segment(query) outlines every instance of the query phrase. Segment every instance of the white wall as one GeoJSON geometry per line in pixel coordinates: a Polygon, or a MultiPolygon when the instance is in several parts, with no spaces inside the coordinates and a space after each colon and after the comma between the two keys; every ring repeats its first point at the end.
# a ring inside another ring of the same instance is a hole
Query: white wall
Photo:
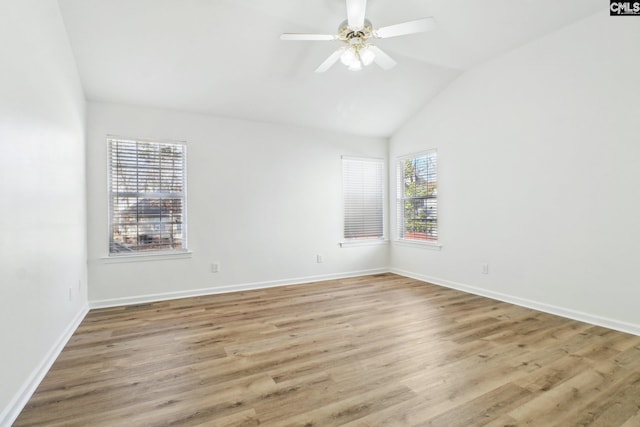
{"type": "Polygon", "coordinates": [[[87,305],[86,290],[86,257],[84,124],[85,104],[74,62],[56,0],[31,0],[9,1],[1,0],[0,5],[0,137],[0,198],[0,425],[9,424],[21,408],[51,360],[84,313],[87,305]]]}
{"type": "Polygon", "coordinates": [[[295,282],[386,269],[388,264],[388,245],[339,248],[342,235],[341,155],[387,157],[387,141],[325,132],[209,116],[90,102],[88,110],[88,207],[90,300],[98,305],[123,303],[166,296],[237,289],[241,287],[295,282]],[[187,141],[188,150],[188,247],[193,252],[191,258],[122,263],[106,261],[108,246],[108,215],[106,138],[108,134],[134,138],[187,141]],[[210,273],[211,262],[220,262],[220,273],[210,273]],[[324,264],[316,263],[316,254],[324,255],[324,264]]]}
{"type": "Polygon", "coordinates": [[[391,264],[395,270],[439,282],[640,333],[640,261],[640,145],[638,124],[640,119],[640,56],[638,52],[640,28],[638,20],[609,17],[605,11],[467,72],[391,138],[390,158],[433,147],[439,149],[440,231],[442,251],[418,249],[394,244],[391,251],[391,264]],[[481,263],[489,263],[489,275],[481,275],[481,263]]]}

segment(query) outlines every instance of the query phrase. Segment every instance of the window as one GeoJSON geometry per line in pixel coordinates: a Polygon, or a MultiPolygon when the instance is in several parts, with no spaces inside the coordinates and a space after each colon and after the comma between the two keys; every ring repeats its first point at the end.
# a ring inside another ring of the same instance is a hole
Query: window
{"type": "Polygon", "coordinates": [[[186,251],[186,205],[185,201],[186,167],[186,146],[181,143],[163,143],[109,138],[108,142],[109,148],[109,190],[110,204],[109,229],[110,234],[109,255],[120,255],[139,253],[178,251],[186,251]]]}
{"type": "Polygon", "coordinates": [[[384,161],[380,159],[343,157],[343,186],[344,208],[344,237],[345,241],[360,239],[384,239],[384,182],[385,178],[384,169],[384,161]]]}
{"type": "Polygon", "coordinates": [[[399,159],[397,165],[397,206],[398,238],[403,239],[436,243],[438,239],[437,178],[437,150],[431,150],[399,159]]]}

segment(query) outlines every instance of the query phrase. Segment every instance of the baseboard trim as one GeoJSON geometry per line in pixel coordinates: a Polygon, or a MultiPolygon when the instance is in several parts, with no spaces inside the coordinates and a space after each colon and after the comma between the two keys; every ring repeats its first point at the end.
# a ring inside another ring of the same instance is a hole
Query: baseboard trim
{"type": "Polygon", "coordinates": [[[231,285],[190,290],[171,292],[152,294],[130,297],[98,300],[89,301],[90,309],[105,308],[148,303],[176,299],[217,294],[260,289],[273,287],[294,285],[322,281],[385,273],[391,271],[387,268],[382,268],[378,269],[374,269],[322,275],[293,278],[231,285]]]}
{"type": "Polygon", "coordinates": [[[527,299],[488,290],[431,276],[416,273],[400,269],[391,268],[389,272],[453,289],[525,307],[566,318],[583,322],[635,335],[640,337],[640,325],[621,321],[614,319],[598,316],[575,310],[527,299]]]}
{"type": "Polygon", "coordinates": [[[9,426],[13,424],[49,370],[58,357],[73,334],[89,311],[89,306],[85,305],[76,315],[72,321],[67,326],[53,346],[37,367],[33,370],[31,374],[6,408],[0,414],[0,426],[9,426]]]}

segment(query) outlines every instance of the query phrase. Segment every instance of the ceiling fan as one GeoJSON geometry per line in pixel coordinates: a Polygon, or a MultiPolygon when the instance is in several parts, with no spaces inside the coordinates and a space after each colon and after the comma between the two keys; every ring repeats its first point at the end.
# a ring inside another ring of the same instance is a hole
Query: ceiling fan
{"type": "Polygon", "coordinates": [[[370,38],[387,38],[423,32],[433,29],[435,24],[433,17],[429,17],[384,27],[373,29],[371,23],[365,18],[366,0],[346,0],[347,18],[340,26],[336,35],[320,34],[285,33],[280,36],[282,40],[320,41],[339,40],[345,43],[324,61],[314,72],[319,73],[325,72],[339,60],[352,71],[358,71],[374,62],[385,70],[392,68],[398,63],[378,47],[369,43],[370,38]]]}

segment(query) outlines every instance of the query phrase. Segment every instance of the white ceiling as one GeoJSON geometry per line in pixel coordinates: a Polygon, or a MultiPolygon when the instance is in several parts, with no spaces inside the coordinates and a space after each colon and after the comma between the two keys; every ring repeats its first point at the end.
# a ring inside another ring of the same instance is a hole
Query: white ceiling
{"type": "Polygon", "coordinates": [[[374,64],[359,72],[351,72],[339,63],[323,75],[314,73],[315,68],[340,45],[340,41],[281,41],[278,36],[284,32],[334,33],[346,17],[345,0],[59,0],[61,9],[87,98],[93,100],[172,109],[230,117],[320,128],[355,134],[386,137],[464,71],[478,64],[603,9],[602,0],[368,0],[367,16],[375,28],[433,15],[438,25],[435,31],[374,42],[399,62],[394,69],[385,72],[374,64]]]}

